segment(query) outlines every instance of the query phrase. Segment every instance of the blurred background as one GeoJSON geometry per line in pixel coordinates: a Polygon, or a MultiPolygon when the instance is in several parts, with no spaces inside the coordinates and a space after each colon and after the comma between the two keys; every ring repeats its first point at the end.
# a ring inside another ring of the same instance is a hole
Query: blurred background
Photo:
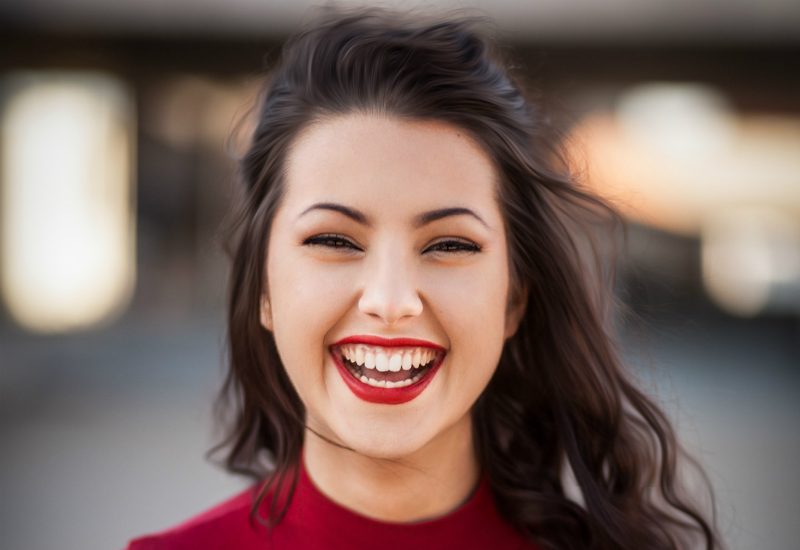
{"type": "MultiPolygon", "coordinates": [[[[276,59],[282,42],[313,4],[305,0],[137,0],[7,0],[0,5],[0,335],[0,547],[4,550],[121,549],[131,537],[169,527],[245,487],[204,457],[219,437],[212,419],[212,403],[223,374],[225,262],[217,233],[228,206],[238,146],[235,122],[247,113],[261,84],[264,67],[276,59]]],[[[635,374],[672,416],[686,445],[705,465],[717,492],[720,527],[731,549],[794,550],[800,539],[800,475],[794,461],[800,454],[800,4],[792,0],[613,1],[575,0],[425,2],[434,8],[477,7],[496,19],[504,43],[514,48],[529,86],[556,108],[567,148],[589,185],[613,201],[630,220],[619,271],[618,294],[640,321],[622,326],[635,374]]]]}

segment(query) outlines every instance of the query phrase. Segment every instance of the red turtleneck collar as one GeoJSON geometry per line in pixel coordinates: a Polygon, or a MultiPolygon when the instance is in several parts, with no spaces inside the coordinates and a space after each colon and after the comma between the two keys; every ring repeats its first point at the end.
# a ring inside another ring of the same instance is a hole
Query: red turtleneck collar
{"type": "MultiPolygon", "coordinates": [[[[258,523],[250,524],[249,515],[256,490],[250,489],[177,527],[159,534],[133,540],[127,550],[321,550],[357,549],[394,550],[493,549],[504,550],[536,549],[498,515],[486,476],[468,502],[451,513],[434,519],[412,523],[383,522],[360,515],[330,500],[316,487],[302,466],[294,497],[283,520],[270,531],[258,523]]],[[[266,516],[267,497],[260,513],[266,516]]]]}

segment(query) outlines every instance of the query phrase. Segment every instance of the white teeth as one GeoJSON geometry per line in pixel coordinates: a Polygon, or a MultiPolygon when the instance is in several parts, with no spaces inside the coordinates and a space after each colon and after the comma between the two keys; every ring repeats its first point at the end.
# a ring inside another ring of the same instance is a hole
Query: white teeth
{"type": "Polygon", "coordinates": [[[375,362],[377,370],[381,372],[385,372],[389,370],[389,362],[388,358],[385,353],[378,353],[375,358],[375,362]]]}
{"type": "MultiPolygon", "coordinates": [[[[379,348],[372,348],[361,345],[341,346],[341,356],[348,361],[360,366],[365,365],[369,368],[374,368],[385,360],[388,370],[395,372],[425,365],[435,359],[437,353],[433,350],[424,348],[407,348],[403,349],[379,348]],[[392,366],[399,360],[399,367],[392,366]]],[[[385,370],[379,367],[378,370],[385,370]]]]}
{"type": "Polygon", "coordinates": [[[391,388],[397,388],[407,386],[417,382],[421,378],[421,374],[417,374],[411,378],[395,382],[383,380],[379,381],[362,375],[359,378],[361,382],[374,387],[391,388]]]}
{"type": "Polygon", "coordinates": [[[362,382],[377,387],[394,388],[401,387],[416,383],[422,377],[418,373],[408,379],[394,382],[382,380],[378,381],[363,375],[355,365],[363,366],[367,369],[376,369],[380,372],[398,372],[402,370],[420,369],[424,367],[429,368],[437,356],[437,351],[423,347],[411,348],[390,348],[372,347],[361,344],[353,344],[351,345],[341,346],[341,356],[350,363],[347,367],[354,376],[362,382]]]}
{"type": "Polygon", "coordinates": [[[412,362],[414,368],[418,368],[426,365],[431,359],[434,355],[433,351],[424,350],[419,351],[419,357],[416,353],[412,362]]]}
{"type": "Polygon", "coordinates": [[[410,385],[414,383],[420,379],[419,374],[409,379],[394,382],[382,380],[380,381],[375,380],[362,375],[360,378],[361,382],[375,387],[395,388],[402,387],[410,385]]]}

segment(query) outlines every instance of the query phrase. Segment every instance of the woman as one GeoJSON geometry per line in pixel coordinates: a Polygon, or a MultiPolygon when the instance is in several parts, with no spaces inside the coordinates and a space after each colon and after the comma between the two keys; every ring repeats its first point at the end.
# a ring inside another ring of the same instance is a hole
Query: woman
{"type": "Polygon", "coordinates": [[[612,217],[609,208],[577,186],[560,161],[543,114],[528,100],[475,19],[435,22],[385,11],[325,11],[319,21],[289,41],[265,91],[252,144],[241,163],[242,197],[231,228],[233,261],[228,315],[230,368],[226,389],[236,415],[229,437],[228,469],[264,480],[250,490],[175,529],[133,542],[130,548],[455,548],[660,549],[719,548],[713,528],[683,493],[675,469],[680,450],[664,414],[629,382],[614,345],[608,314],[609,293],[589,226],[612,217]],[[564,479],[573,476],[581,490],[568,497],[564,479]]]}

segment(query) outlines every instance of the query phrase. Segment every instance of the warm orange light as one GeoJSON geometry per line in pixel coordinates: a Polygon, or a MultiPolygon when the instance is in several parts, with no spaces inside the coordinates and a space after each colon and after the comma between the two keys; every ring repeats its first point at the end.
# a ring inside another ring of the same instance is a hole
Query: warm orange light
{"type": "Polygon", "coordinates": [[[568,140],[571,156],[590,188],[613,203],[630,219],[667,231],[701,237],[704,283],[711,297],[724,309],[738,315],[753,315],[767,308],[800,312],[800,117],[736,115],[726,108],[724,98],[711,89],[697,85],[656,83],[635,88],[622,96],[615,111],[590,115],[574,128],[568,140]]]}
{"type": "Polygon", "coordinates": [[[698,105],[686,106],[692,100],[676,101],[672,95],[692,95],[697,89],[664,86],[662,99],[672,108],[659,107],[659,97],[654,93],[648,104],[626,109],[624,100],[616,112],[591,114],[573,129],[568,141],[572,157],[585,175],[585,182],[599,194],[609,199],[631,219],[666,230],[691,235],[698,235],[705,219],[721,208],[752,205],[775,208],[790,216],[800,217],[800,117],[736,116],[707,101],[701,101],[713,112],[704,114],[698,105]]]}

